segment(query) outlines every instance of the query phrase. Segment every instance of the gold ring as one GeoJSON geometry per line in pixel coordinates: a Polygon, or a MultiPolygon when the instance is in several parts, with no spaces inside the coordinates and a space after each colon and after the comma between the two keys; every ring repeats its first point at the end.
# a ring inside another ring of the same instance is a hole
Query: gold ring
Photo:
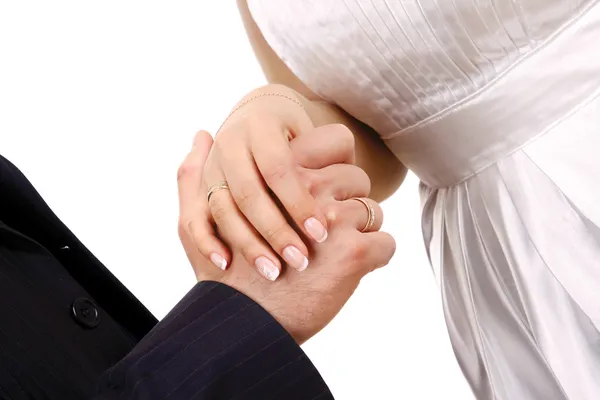
{"type": "Polygon", "coordinates": [[[360,202],[361,203],[367,208],[368,214],[368,219],[364,227],[361,231],[363,233],[368,231],[372,228],[375,223],[375,211],[368,201],[363,198],[358,198],[357,196],[356,198],[352,198],[351,200],[355,200],[360,202]]]}
{"type": "Polygon", "coordinates": [[[210,199],[212,195],[216,192],[220,190],[229,190],[229,186],[228,186],[227,182],[223,181],[209,187],[207,194],[207,201],[210,202],[210,199]]]}

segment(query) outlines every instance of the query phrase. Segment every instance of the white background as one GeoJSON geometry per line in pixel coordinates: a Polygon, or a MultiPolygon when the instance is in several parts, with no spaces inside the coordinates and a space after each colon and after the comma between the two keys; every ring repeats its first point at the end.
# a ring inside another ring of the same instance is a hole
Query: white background
{"type": "MultiPolygon", "coordinates": [[[[199,128],[214,131],[239,97],[265,81],[248,45],[233,1],[65,1],[0,1],[0,153],[14,162],[31,180],[57,214],[93,252],[157,316],[162,317],[195,282],[177,237],[176,169],[189,148],[194,134],[199,128]]],[[[414,176],[409,178],[398,193],[384,204],[387,219],[384,228],[394,234],[399,246],[391,265],[365,279],[355,296],[334,322],[304,347],[338,399],[473,399],[454,358],[445,329],[437,285],[426,260],[420,235],[418,198],[414,176]]]]}

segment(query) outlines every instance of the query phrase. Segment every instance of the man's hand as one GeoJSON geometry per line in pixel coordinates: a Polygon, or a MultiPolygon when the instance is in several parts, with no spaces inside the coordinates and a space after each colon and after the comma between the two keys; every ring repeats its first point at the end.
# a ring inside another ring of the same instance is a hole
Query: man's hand
{"type": "Polygon", "coordinates": [[[202,169],[213,141],[208,133],[202,131],[196,138],[194,148],[183,163],[179,173],[180,217],[180,236],[185,250],[199,280],[212,280],[222,282],[245,294],[266,309],[294,338],[298,343],[302,343],[324,328],[338,313],[357,287],[362,277],[377,268],[387,264],[395,252],[395,243],[391,235],[378,231],[383,219],[382,209],[373,201],[366,199],[375,212],[375,223],[370,232],[362,233],[368,218],[368,211],[364,204],[351,198],[367,196],[370,189],[369,179],[363,171],[351,164],[354,158],[352,136],[348,130],[340,126],[324,126],[290,143],[303,180],[317,201],[326,211],[329,227],[329,238],[325,243],[316,245],[311,249],[311,263],[309,268],[301,272],[286,267],[277,282],[268,282],[251,269],[241,254],[234,252],[231,265],[227,272],[221,272],[202,256],[194,242],[194,224],[197,199],[207,195],[201,192],[199,183],[202,176],[202,169]],[[335,153],[330,152],[332,148],[338,149],[335,153]],[[340,146],[340,141],[348,146],[340,146]]]}

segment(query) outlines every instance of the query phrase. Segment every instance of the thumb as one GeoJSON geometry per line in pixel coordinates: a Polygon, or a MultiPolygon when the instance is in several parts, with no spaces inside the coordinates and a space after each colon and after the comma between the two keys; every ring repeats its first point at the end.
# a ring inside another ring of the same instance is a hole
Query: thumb
{"type": "Polygon", "coordinates": [[[199,131],[194,138],[192,152],[193,153],[197,152],[196,157],[198,157],[198,161],[201,161],[203,167],[214,142],[212,137],[209,132],[205,131],[199,131]]]}
{"type": "Polygon", "coordinates": [[[213,144],[213,139],[209,132],[204,131],[200,131],[195,136],[191,152],[188,154],[179,168],[177,176],[180,205],[180,210],[184,210],[195,204],[195,200],[200,192],[204,167],[213,144]]]}

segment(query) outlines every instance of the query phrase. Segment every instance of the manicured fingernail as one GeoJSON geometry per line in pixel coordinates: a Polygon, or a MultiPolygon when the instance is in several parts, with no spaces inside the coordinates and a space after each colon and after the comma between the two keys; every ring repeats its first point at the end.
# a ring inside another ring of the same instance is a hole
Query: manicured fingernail
{"type": "Polygon", "coordinates": [[[220,269],[224,271],[226,270],[227,266],[227,262],[223,257],[216,253],[211,253],[210,256],[210,260],[220,269]]]}
{"type": "Polygon", "coordinates": [[[279,275],[279,270],[273,262],[267,258],[263,256],[256,258],[255,264],[258,271],[267,279],[271,281],[275,281],[279,275]]]}
{"type": "Polygon", "coordinates": [[[327,239],[328,235],[327,231],[321,222],[315,218],[311,217],[305,221],[304,225],[307,232],[313,239],[319,243],[323,243],[327,239]]]}
{"type": "Polygon", "coordinates": [[[283,255],[286,262],[291,266],[300,272],[304,271],[308,266],[308,259],[295,246],[287,246],[283,251],[283,255]]]}

